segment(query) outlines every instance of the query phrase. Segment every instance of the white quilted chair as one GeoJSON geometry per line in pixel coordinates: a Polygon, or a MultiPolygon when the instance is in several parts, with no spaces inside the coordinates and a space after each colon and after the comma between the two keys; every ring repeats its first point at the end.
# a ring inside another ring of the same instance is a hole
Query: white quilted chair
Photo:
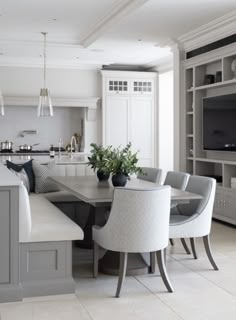
{"type": "Polygon", "coordinates": [[[173,215],[170,216],[170,221],[169,234],[170,238],[190,238],[191,247],[195,260],[197,257],[194,238],[199,237],[203,237],[203,241],[206,252],[210,262],[215,270],[219,270],[214,260],[211,252],[209,236],[211,228],[212,216],[214,200],[215,195],[216,183],[215,179],[210,178],[201,176],[190,176],[186,189],[186,191],[202,195],[203,198],[200,200],[193,200],[188,204],[181,204],[178,206],[179,214],[173,215]]]}
{"type": "Polygon", "coordinates": [[[121,289],[126,273],[128,253],[156,252],[158,264],[162,278],[169,293],[174,291],[169,281],[164,262],[164,249],[168,246],[169,230],[170,198],[171,194],[171,190],[169,186],[160,186],[155,189],[149,190],[138,190],[126,188],[115,188],[112,206],[109,218],[105,226],[100,228],[93,225],[94,255],[94,277],[97,277],[98,269],[98,252],[99,246],[111,251],[120,252],[120,264],[118,286],[117,285],[116,297],[119,297],[121,289]]]}
{"type": "MultiPolygon", "coordinates": [[[[166,177],[164,181],[164,185],[169,185],[173,188],[179,189],[181,190],[185,190],[190,175],[188,173],[173,171],[168,171],[166,177]]],[[[176,213],[178,213],[178,203],[176,202],[177,203],[172,202],[171,205],[171,214],[176,213]]],[[[188,255],[190,252],[184,238],[182,238],[181,241],[188,255]]],[[[173,239],[170,239],[171,246],[172,245],[174,245],[174,243],[173,239]]]]}
{"type": "Polygon", "coordinates": [[[162,169],[153,168],[149,167],[142,167],[143,173],[139,173],[137,177],[139,179],[155,183],[160,184],[161,184],[162,173],[162,169]]]}

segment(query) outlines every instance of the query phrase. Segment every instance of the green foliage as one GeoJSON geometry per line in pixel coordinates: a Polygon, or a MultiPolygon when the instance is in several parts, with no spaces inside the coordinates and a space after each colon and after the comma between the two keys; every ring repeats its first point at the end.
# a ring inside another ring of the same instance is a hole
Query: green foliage
{"type": "Polygon", "coordinates": [[[114,175],[118,174],[122,174],[127,176],[128,178],[130,174],[138,173],[142,173],[142,169],[141,168],[137,166],[138,160],[137,154],[138,152],[133,153],[131,149],[131,143],[130,143],[124,148],[114,148],[111,150],[110,157],[108,164],[109,171],[114,175]]]}
{"type": "Polygon", "coordinates": [[[90,144],[90,145],[93,149],[89,152],[91,152],[91,156],[87,158],[89,160],[87,164],[95,171],[96,169],[99,170],[103,171],[105,173],[109,173],[108,163],[110,159],[111,151],[111,146],[107,147],[106,148],[100,145],[98,145],[94,143],[90,144]]]}

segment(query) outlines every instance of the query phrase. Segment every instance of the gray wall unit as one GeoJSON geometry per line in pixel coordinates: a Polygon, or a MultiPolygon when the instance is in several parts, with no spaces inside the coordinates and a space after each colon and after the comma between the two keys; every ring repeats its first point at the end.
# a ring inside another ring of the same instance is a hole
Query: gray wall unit
{"type": "Polygon", "coordinates": [[[13,301],[22,300],[21,287],[19,283],[19,276],[18,272],[19,264],[19,252],[18,248],[19,228],[18,216],[19,200],[19,192],[18,187],[0,187],[0,302],[13,301]]]}
{"type": "Polygon", "coordinates": [[[74,293],[75,288],[72,276],[72,246],[71,241],[60,241],[56,242],[20,243],[20,281],[24,297],[27,297],[43,295],[52,295],[59,294],[74,293]]]}

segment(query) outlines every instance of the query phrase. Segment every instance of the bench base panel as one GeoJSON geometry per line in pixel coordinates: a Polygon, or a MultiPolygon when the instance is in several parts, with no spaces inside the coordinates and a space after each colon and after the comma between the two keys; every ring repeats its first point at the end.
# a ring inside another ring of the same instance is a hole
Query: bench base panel
{"type": "Polygon", "coordinates": [[[22,299],[22,290],[20,285],[1,285],[0,288],[0,303],[10,302],[21,301],[22,299]]]}
{"type": "Polygon", "coordinates": [[[23,297],[28,297],[44,295],[52,295],[70,293],[74,293],[75,291],[74,281],[72,277],[72,241],[58,241],[56,242],[46,242],[24,243],[20,243],[20,283],[22,287],[22,291],[23,297]]]}

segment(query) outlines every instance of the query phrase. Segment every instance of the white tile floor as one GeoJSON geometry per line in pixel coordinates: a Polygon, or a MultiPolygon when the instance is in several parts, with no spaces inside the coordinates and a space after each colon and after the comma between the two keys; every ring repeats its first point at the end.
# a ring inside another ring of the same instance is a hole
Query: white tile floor
{"type": "Polygon", "coordinates": [[[213,254],[220,270],[214,271],[205,255],[201,241],[198,242],[199,259],[195,260],[184,253],[182,246],[177,241],[174,247],[169,247],[168,252],[167,266],[170,279],[175,290],[173,294],[166,291],[158,272],[156,274],[136,277],[127,277],[124,286],[121,298],[113,298],[117,283],[117,278],[100,274],[97,279],[92,279],[92,271],[91,254],[84,250],[79,252],[80,264],[73,270],[76,278],[76,294],[33,298],[26,298],[23,302],[0,304],[1,320],[65,320],[85,320],[89,319],[98,320],[135,319],[186,320],[230,320],[236,319],[236,229],[217,223],[213,223],[211,238],[213,254]]]}

